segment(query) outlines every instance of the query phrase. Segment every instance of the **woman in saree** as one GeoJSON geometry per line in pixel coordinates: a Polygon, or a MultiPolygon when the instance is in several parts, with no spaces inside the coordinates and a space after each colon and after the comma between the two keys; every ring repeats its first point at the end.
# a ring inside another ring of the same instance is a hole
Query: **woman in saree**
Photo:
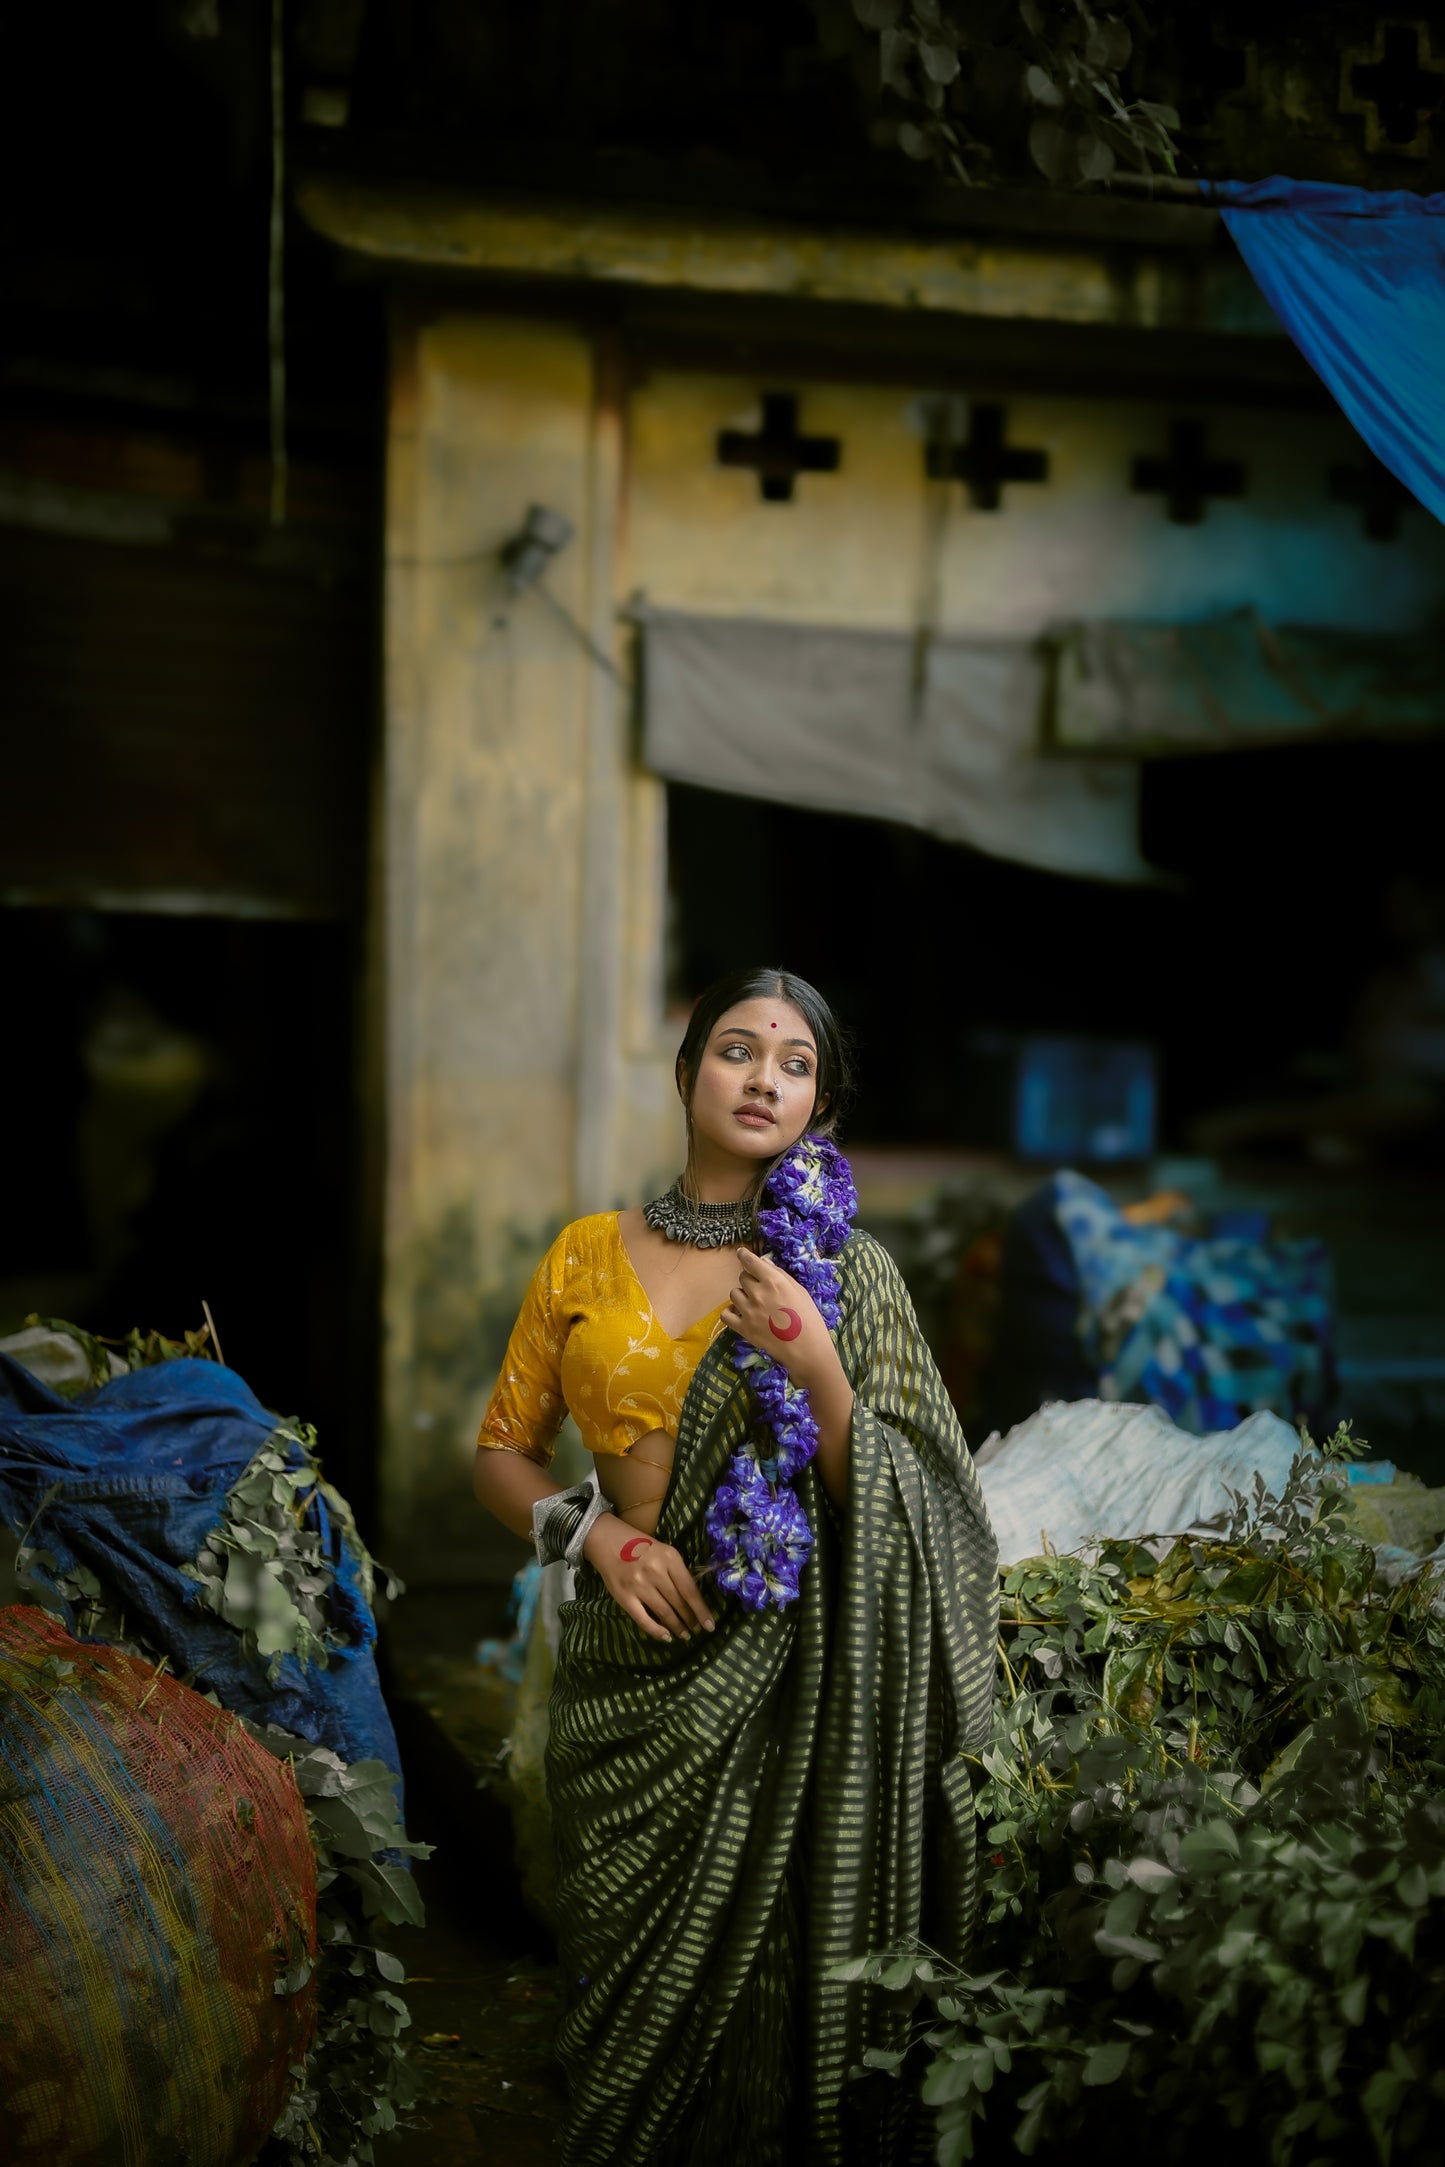
{"type": "Polygon", "coordinates": [[[565,2167],[893,2166],[931,2156],[921,2111],[903,2083],[849,2080],[866,2049],[903,2046],[911,2018],[905,1997],[831,1976],[849,1960],[915,1937],[961,1960],[972,1928],[976,1846],[969,1761],[986,1734],[996,1646],[997,1553],[969,1453],[892,1259],[851,1221],[857,1197],[833,1135],[847,1085],[845,1044],[825,1000],[800,977],[762,968],[730,974],[698,1001],[676,1061],[689,1141],[683,1177],[647,1207],[583,1218],[564,1229],[537,1269],[478,1439],[476,1494],[501,1521],[576,1568],[575,1599],[563,1605],[546,1766],[558,1870],[555,1905],[567,2006],[557,2042],[569,2085],[565,2167]],[[597,1482],[565,1491],[546,1474],[554,1435],[569,1409],[595,1458],[597,1482]]]}

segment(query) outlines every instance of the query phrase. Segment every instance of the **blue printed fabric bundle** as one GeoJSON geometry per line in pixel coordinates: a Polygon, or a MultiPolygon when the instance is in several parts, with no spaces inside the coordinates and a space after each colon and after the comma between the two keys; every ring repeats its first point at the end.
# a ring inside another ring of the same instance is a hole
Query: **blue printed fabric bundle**
{"type": "Polygon", "coordinates": [[[1055,1217],[1069,1245],[1081,1289],[1080,1339],[1098,1373],[1101,1398],[1154,1404],[1179,1426],[1197,1435],[1231,1427],[1258,1409],[1318,1421],[1333,1397],[1333,1289],[1328,1251],[1318,1240],[1191,1239],[1162,1226],[1133,1226],[1100,1186],[1070,1171],[1053,1179],[1055,1217]]]}

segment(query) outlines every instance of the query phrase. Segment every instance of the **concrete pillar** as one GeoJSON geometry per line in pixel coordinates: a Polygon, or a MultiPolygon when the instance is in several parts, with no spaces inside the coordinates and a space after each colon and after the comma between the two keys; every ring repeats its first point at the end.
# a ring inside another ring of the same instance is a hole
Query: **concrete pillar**
{"type": "Polygon", "coordinates": [[[382,1519],[388,1554],[414,1579],[497,1577],[518,1562],[520,1548],[476,1511],[468,1488],[472,1440],[522,1287],[553,1232],[577,1210],[611,1200],[621,1001],[615,970],[626,898],[619,867],[625,755],[618,689],[595,664],[569,618],[609,651],[621,428],[610,383],[601,396],[591,341],[576,328],[457,312],[398,318],[394,339],[388,483],[380,1000],[385,1050],[382,1519]],[[509,594],[498,556],[533,502],[547,504],[574,522],[578,536],[545,573],[550,596],[509,594]]]}

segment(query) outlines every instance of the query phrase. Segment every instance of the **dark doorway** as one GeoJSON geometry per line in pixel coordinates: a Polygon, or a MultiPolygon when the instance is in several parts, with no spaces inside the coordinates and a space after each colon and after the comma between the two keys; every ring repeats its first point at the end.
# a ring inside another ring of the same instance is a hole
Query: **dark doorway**
{"type": "Polygon", "coordinates": [[[980,1032],[1044,1031],[1150,1039],[1159,1017],[1158,987],[1176,939],[1181,907],[1178,897],[1062,878],[994,860],[902,827],[741,800],[675,785],[669,795],[674,995],[687,1001],[720,971],[747,962],[773,962],[797,970],[823,988],[856,1035],[860,1091],[849,1132],[855,1142],[957,1146],[1004,1143],[1005,1137],[980,1133],[973,1051],[980,1032]]]}
{"type": "Polygon", "coordinates": [[[355,933],[345,925],[116,913],[10,910],[0,912],[0,972],[12,995],[10,1054],[0,1069],[0,1132],[7,1140],[6,1208],[0,1222],[0,1332],[16,1329],[30,1311],[62,1315],[106,1336],[155,1327],[171,1338],[200,1325],[208,1301],[228,1360],[271,1409],[315,1423],[329,1474],[369,1518],[371,1452],[365,1417],[371,1378],[354,1329],[366,1293],[358,1278],[366,1249],[359,1205],[355,933]]]}
{"type": "MultiPolygon", "coordinates": [[[[1002,1141],[980,1132],[973,1074],[980,1033],[1055,1033],[1150,1042],[1158,1050],[1163,1091],[1160,1142],[1189,1147],[1200,1122],[1224,1109],[1340,1095],[1369,1080],[1371,1008],[1406,971],[1445,970],[1445,919],[1436,828],[1445,746],[1435,744],[1319,747],[1156,764],[1144,772],[1143,852],[1169,877],[1158,886],[1116,886],[1035,872],[900,827],[669,786],[673,999],[687,1002],[718,972],[745,962],[780,962],[816,980],[858,1034],[862,1091],[850,1131],[856,1142],[972,1146],[1002,1141]]],[[[1424,1121],[1408,1133],[1369,1138],[1369,1149],[1413,1157],[1438,1151],[1438,1128],[1424,1121]]],[[[1288,1131],[1274,1130],[1260,1141],[1275,1150],[1288,1131]]]]}

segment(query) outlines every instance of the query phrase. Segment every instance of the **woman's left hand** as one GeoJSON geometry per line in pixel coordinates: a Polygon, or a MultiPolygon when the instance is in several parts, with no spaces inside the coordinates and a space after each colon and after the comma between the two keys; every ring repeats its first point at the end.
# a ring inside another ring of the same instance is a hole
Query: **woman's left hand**
{"type": "Polygon", "coordinates": [[[825,1321],[809,1293],[771,1258],[738,1249],[739,1279],[722,1313],[722,1323],[783,1366],[800,1383],[822,1363],[837,1359],[825,1321]]]}

